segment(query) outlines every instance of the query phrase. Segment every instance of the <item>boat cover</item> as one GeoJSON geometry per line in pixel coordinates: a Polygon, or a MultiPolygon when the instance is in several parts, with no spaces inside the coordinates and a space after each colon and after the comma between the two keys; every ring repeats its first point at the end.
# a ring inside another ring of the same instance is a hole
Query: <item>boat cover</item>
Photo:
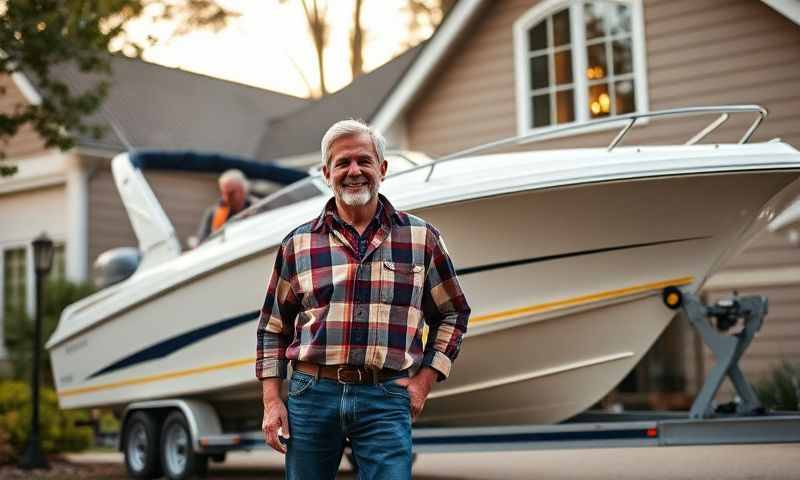
{"type": "Polygon", "coordinates": [[[133,166],[141,170],[174,170],[213,173],[221,173],[229,169],[238,169],[250,179],[261,179],[285,185],[291,184],[308,176],[306,172],[243,158],[215,153],[184,151],[139,150],[130,152],[129,157],[133,166]]]}

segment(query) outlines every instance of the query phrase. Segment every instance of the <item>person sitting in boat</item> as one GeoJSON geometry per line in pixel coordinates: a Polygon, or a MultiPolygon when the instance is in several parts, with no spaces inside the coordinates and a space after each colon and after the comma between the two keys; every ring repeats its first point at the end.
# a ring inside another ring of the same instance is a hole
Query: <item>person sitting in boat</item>
{"type": "Polygon", "coordinates": [[[210,235],[218,230],[233,216],[251,205],[251,201],[249,197],[249,182],[240,170],[232,169],[224,172],[219,178],[218,182],[220,193],[220,201],[206,209],[197,232],[197,242],[201,243],[210,235]]]}
{"type": "Polygon", "coordinates": [[[334,479],[348,439],[359,469],[359,478],[411,479],[411,423],[421,412],[434,381],[446,379],[458,354],[467,325],[470,310],[439,232],[424,220],[396,209],[378,190],[387,171],[383,136],[355,119],[335,123],[322,138],[323,175],[334,194],[317,218],[292,230],[279,247],[257,329],[256,377],[261,380],[264,415],[262,427],[268,445],[285,455],[287,479],[334,479]],[[290,360],[293,368],[287,408],[279,394],[290,360]],[[423,342],[423,325],[430,327],[427,341],[423,342]]]}

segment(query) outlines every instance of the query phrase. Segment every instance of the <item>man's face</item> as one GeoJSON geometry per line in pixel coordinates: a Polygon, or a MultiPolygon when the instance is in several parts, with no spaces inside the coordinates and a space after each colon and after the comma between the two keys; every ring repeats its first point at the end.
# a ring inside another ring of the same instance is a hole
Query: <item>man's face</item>
{"type": "Polygon", "coordinates": [[[387,161],[379,162],[378,158],[369,135],[365,134],[356,135],[341,137],[334,141],[329,150],[330,160],[323,168],[323,173],[329,185],[333,190],[337,199],[349,206],[364,206],[377,196],[378,190],[387,170],[387,161]]]}
{"type": "Polygon", "coordinates": [[[228,206],[233,210],[237,212],[243,208],[245,201],[245,197],[244,187],[237,181],[233,180],[229,180],[224,182],[220,183],[220,193],[223,203],[228,206]]]}

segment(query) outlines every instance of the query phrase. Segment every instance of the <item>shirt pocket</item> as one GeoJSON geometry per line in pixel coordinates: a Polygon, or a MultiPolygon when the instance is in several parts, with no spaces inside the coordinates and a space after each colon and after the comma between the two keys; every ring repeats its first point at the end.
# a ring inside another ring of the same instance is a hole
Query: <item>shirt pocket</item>
{"type": "Polygon", "coordinates": [[[421,264],[395,262],[384,259],[381,270],[381,302],[401,306],[411,306],[419,309],[424,277],[424,270],[421,264]]]}

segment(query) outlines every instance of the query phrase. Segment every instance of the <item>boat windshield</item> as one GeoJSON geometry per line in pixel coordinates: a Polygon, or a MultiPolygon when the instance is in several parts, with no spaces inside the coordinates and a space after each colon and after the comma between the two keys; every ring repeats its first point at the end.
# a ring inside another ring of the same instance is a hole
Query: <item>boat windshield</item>
{"type": "Polygon", "coordinates": [[[327,189],[317,176],[311,176],[290,185],[262,199],[233,217],[229,222],[236,222],[247,218],[290,205],[328,193],[327,189]]]}
{"type": "MultiPolygon", "coordinates": [[[[232,218],[228,223],[232,223],[270,211],[323,195],[332,195],[324,181],[320,168],[313,168],[309,177],[294,183],[264,198],[232,218]]],[[[389,175],[431,162],[428,156],[419,152],[403,151],[391,151],[386,154],[389,166],[389,175]]],[[[222,229],[212,234],[209,238],[216,236],[222,229]]]]}

